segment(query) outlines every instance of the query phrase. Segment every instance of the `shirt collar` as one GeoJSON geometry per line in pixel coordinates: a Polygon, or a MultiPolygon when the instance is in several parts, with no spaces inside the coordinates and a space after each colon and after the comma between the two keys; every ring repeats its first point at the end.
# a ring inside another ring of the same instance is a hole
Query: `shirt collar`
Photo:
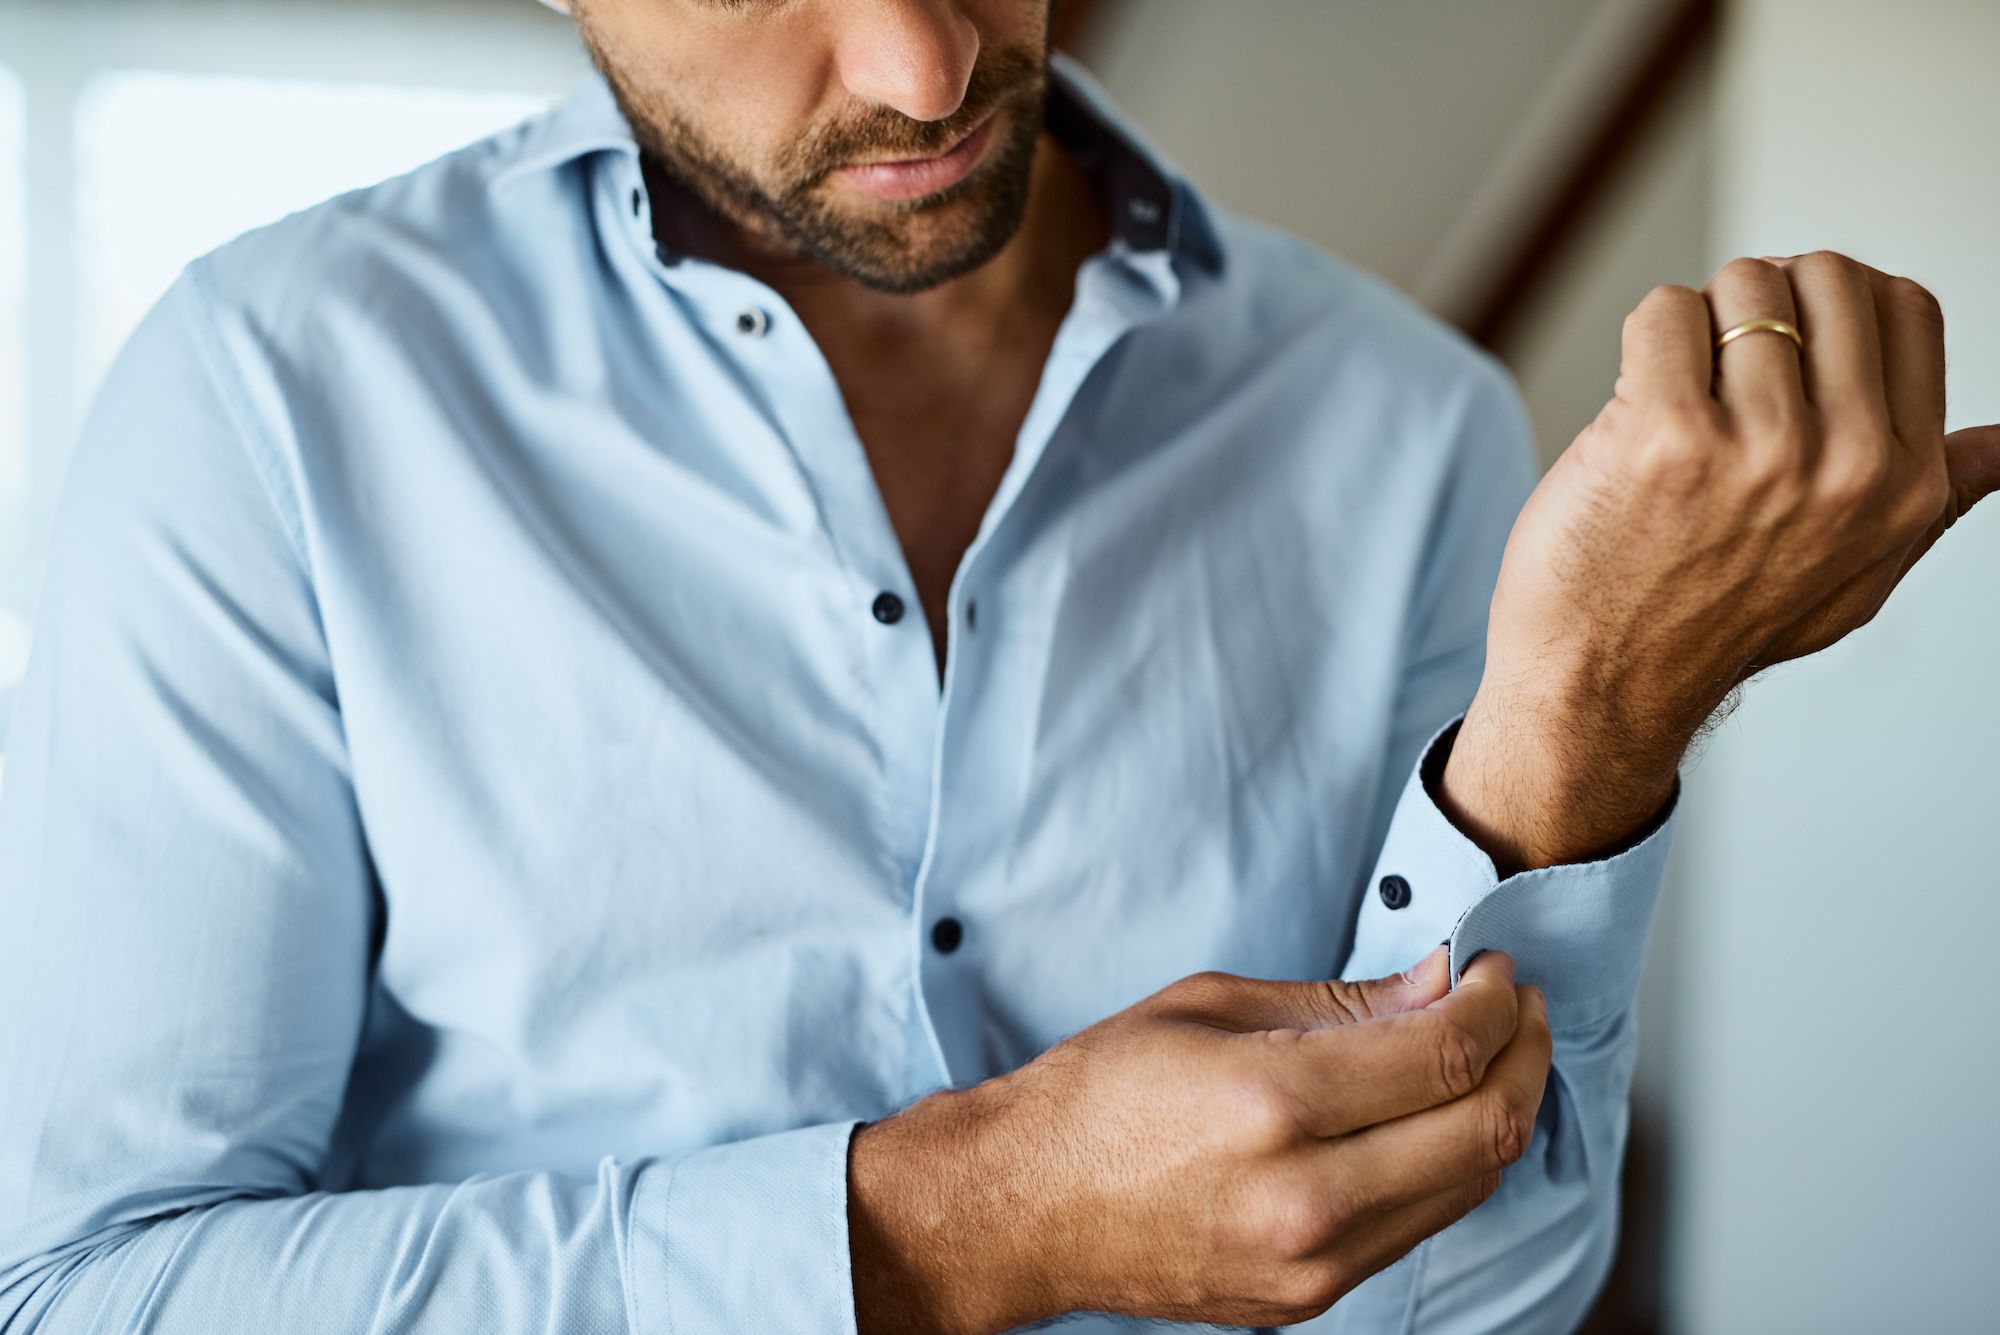
{"type": "MultiPolygon", "coordinates": [[[[1134,252],[1162,250],[1192,258],[1215,270],[1222,263],[1220,240],[1206,205],[1184,175],[1115,105],[1106,91],[1076,60],[1061,51],[1051,51],[1046,123],[1050,132],[1074,153],[1096,182],[1116,234],[1134,252]]],[[[516,151],[502,161],[489,182],[495,191],[519,179],[606,152],[638,158],[635,140],[602,75],[594,71],[567,100],[529,122],[516,151]]]]}

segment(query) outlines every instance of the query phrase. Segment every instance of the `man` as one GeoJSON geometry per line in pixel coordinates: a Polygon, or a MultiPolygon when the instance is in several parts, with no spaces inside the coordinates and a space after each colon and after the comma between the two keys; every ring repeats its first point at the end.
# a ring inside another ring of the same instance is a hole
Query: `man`
{"type": "Polygon", "coordinates": [[[1703,290],[1658,288],[1628,320],[1617,396],[1534,491],[1527,425],[1502,371],[1371,278],[1207,203],[1048,42],[1044,3],[589,0],[577,18],[604,77],[553,115],[235,242],[190,268],[120,358],[72,464],[0,817],[0,1326],[35,1331],[991,1331],[1077,1312],[1076,1330],[1132,1329],[1145,1318],[1354,1331],[1563,1330],[1583,1312],[1609,1258],[1640,963],[1687,741],[1738,682],[1860,625],[1941,530],[2000,480],[2000,429],[1944,435],[1941,324],[1927,293],[1835,255],[1731,263],[1703,290]]]}

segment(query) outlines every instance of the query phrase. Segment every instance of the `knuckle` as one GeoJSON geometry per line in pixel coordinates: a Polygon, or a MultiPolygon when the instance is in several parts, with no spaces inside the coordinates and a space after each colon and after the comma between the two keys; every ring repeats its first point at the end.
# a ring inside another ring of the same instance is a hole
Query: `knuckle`
{"type": "Polygon", "coordinates": [[[1282,1260],[1303,1260],[1321,1251],[1333,1230],[1326,1209],[1313,1194],[1296,1186],[1285,1186],[1268,1193],[1259,1205],[1250,1230],[1253,1243],[1262,1254],[1282,1260]]]}
{"type": "Polygon", "coordinates": [[[1628,456],[1632,464],[1642,475],[1656,481],[1701,481],[1719,455],[1715,447],[1721,428],[1708,407],[1692,402],[1668,402],[1657,406],[1638,446],[1628,456]]]}
{"type": "Polygon", "coordinates": [[[1892,305],[1941,329],[1944,322],[1942,307],[1937,298],[1923,285],[1903,276],[1890,276],[1883,287],[1883,298],[1892,305]]]}
{"type": "Polygon", "coordinates": [[[1493,1164],[1501,1168],[1517,1163],[1526,1153],[1533,1132],[1533,1109],[1524,1107],[1525,1100],[1511,1093],[1495,1096],[1487,1105],[1487,1128],[1493,1164]]]}
{"type": "Polygon", "coordinates": [[[1283,1268],[1271,1285],[1267,1299],[1302,1320],[1321,1314],[1333,1305],[1345,1292],[1347,1285],[1343,1267],[1331,1260],[1316,1259],[1294,1263],[1283,1268]]]}
{"type": "Polygon", "coordinates": [[[1940,467],[1926,467],[1907,489],[1898,506],[1894,521],[1898,532],[1912,538],[1927,532],[1946,510],[1951,498],[1951,488],[1947,469],[1940,467]]]}
{"type": "Polygon", "coordinates": [[[1670,312],[1684,310],[1705,304],[1701,293],[1694,288],[1681,284],[1658,284],[1649,290],[1626,318],[1628,325],[1655,310],[1670,312]]]}
{"type": "Polygon", "coordinates": [[[1479,1043],[1475,1035],[1453,1016],[1438,1014],[1432,1046],[1436,1057],[1439,1102],[1445,1102],[1468,1095],[1477,1087],[1481,1069],[1479,1043]]]}
{"type": "Polygon", "coordinates": [[[1384,1183],[1369,1174],[1349,1173],[1325,1189],[1321,1201],[1323,1229],[1322,1246],[1354,1227],[1367,1217],[1394,1203],[1384,1183]]]}
{"type": "Polygon", "coordinates": [[[1373,1011],[1364,988],[1344,980],[1334,979],[1312,981],[1314,1005],[1318,1006],[1326,1019],[1337,1024],[1355,1023],[1373,1017],[1373,1011]]]}
{"type": "Polygon", "coordinates": [[[1852,275],[1859,272],[1859,268],[1852,259],[1842,253],[1826,249],[1820,249],[1802,255],[1793,261],[1793,268],[1813,275],[1838,276],[1852,275]]]}
{"type": "Polygon", "coordinates": [[[1546,1051],[1552,1046],[1552,1030],[1546,994],[1542,987],[1528,983],[1525,988],[1532,996],[1532,1004],[1521,1006],[1519,1028],[1531,1034],[1538,1046],[1546,1051]]]}
{"type": "Polygon", "coordinates": [[[1806,494],[1807,488],[1801,484],[1808,479],[1796,453],[1765,439],[1760,432],[1754,442],[1745,442],[1735,450],[1730,475],[1742,494],[1752,499],[1760,506],[1794,507],[1806,494]]]}
{"type": "Polygon", "coordinates": [[[1747,285],[1768,286],[1774,281],[1784,282],[1782,271],[1774,264],[1755,257],[1737,257],[1723,264],[1709,282],[1709,292],[1724,287],[1735,287],[1747,285]]]}
{"type": "Polygon", "coordinates": [[[1219,970],[1205,970],[1176,979],[1160,990],[1155,997],[1174,1006],[1197,1010],[1218,1005],[1226,995],[1234,976],[1219,970]]]}
{"type": "Polygon", "coordinates": [[[1865,508],[1879,498],[1889,477],[1889,460],[1885,451],[1878,449],[1849,449],[1826,465],[1821,482],[1822,494],[1831,505],[1844,512],[1865,508]]]}
{"type": "Polygon", "coordinates": [[[1243,1078],[1238,1084],[1238,1096],[1231,1110],[1229,1137],[1238,1147],[1254,1154],[1266,1153],[1291,1143],[1297,1138],[1299,1125],[1289,1096],[1268,1076],[1254,1075],[1243,1078]]]}

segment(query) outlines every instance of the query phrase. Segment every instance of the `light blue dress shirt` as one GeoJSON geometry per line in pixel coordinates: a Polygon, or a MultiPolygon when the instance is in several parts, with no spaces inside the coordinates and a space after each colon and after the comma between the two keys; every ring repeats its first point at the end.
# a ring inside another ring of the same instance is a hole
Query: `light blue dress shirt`
{"type": "MultiPolygon", "coordinates": [[[[1550,996],[1556,1059],[1533,1146],[1492,1199],[1301,1330],[1563,1330],[1584,1310],[1608,1262],[1634,1046],[1633,999],[1672,815],[1617,857],[1507,878],[1437,811],[1417,769],[1475,689],[1498,554],[1534,476],[1528,422],[1503,369],[1371,276],[1205,201],[1071,60],[1056,57],[1050,120],[1097,175],[1117,236],[1084,264],[1008,469],[951,586],[943,683],[904,559],[827,361],[777,292],[737,270],[659,249],[632,139],[604,87],[418,171],[255,231],[191,266],[122,353],[72,459],[0,798],[0,1328],[55,1332],[853,1332],[844,1170],[850,1131],[940,1086],[990,1078],[1187,973],[1213,968],[1266,977],[1383,976],[1450,938],[1454,975],[1479,948],[1505,948],[1550,996]]],[[[1065,1327],[1078,1333],[1147,1325],[1105,1317],[1065,1327]]]]}

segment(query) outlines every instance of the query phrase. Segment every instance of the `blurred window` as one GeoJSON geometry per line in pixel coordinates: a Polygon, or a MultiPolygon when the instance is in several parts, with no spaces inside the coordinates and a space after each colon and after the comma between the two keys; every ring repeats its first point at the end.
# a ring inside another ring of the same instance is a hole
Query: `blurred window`
{"type": "Polygon", "coordinates": [[[348,190],[398,174],[542,109],[549,99],[529,95],[150,70],[101,70],[53,107],[37,103],[34,81],[23,86],[0,69],[0,752],[4,752],[8,700],[25,667],[39,558],[74,429],[118,347],[187,262],[242,232],[348,190]],[[23,128],[29,117],[67,127],[65,160],[32,176],[37,188],[66,183],[66,199],[27,198],[23,128]],[[30,215],[41,229],[72,239],[70,274],[28,280],[23,244],[30,215]],[[26,326],[51,332],[50,346],[20,336],[26,326]]]}
{"type": "Polygon", "coordinates": [[[94,383],[139,320],[189,260],[248,230],[348,190],[399,174],[541,109],[544,100],[510,95],[122,70],[95,77],[83,90],[76,113],[77,231],[80,252],[90,257],[83,297],[85,374],[94,383]]]}

